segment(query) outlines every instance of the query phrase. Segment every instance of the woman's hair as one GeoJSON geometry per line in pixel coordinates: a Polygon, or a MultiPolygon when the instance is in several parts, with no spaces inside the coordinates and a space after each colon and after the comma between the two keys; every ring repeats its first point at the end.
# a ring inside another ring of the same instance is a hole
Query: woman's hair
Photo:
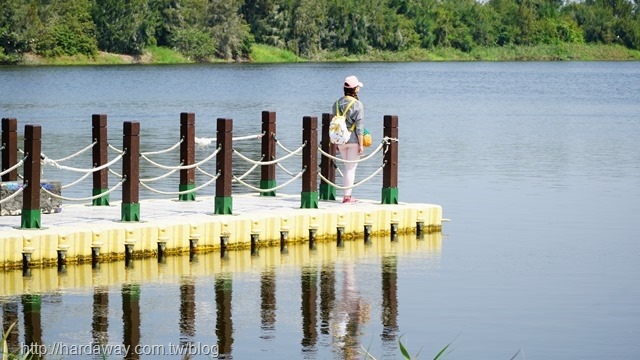
{"type": "Polygon", "coordinates": [[[344,87],[344,96],[350,96],[356,99],[358,99],[357,93],[355,89],[356,88],[350,88],[344,87]]]}

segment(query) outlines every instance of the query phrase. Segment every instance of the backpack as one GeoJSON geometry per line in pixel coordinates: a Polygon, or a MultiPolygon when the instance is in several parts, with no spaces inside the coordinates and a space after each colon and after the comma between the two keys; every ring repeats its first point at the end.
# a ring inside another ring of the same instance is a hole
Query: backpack
{"type": "Polygon", "coordinates": [[[334,116],[331,120],[329,127],[329,134],[330,142],[337,145],[344,144],[348,142],[355,127],[355,121],[352,125],[350,129],[347,128],[346,123],[346,118],[345,116],[351,106],[356,100],[354,98],[347,106],[342,114],[340,114],[338,101],[336,104],[336,112],[334,116]]]}

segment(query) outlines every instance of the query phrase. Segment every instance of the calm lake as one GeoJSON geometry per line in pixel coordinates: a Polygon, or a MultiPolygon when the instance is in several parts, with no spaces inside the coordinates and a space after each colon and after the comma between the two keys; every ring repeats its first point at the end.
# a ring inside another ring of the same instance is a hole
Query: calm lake
{"type": "MultiPolygon", "coordinates": [[[[342,249],[326,243],[313,252],[304,246],[291,248],[287,257],[270,248],[255,258],[242,253],[232,254],[238,266],[226,266],[218,254],[201,254],[195,262],[186,257],[170,257],[165,265],[153,260],[137,260],[121,282],[102,281],[124,271],[124,263],[103,264],[93,271],[89,266],[68,266],[66,273],[35,269],[29,279],[13,271],[0,272],[1,291],[9,281],[36,282],[45,277],[59,278],[60,288],[52,293],[0,294],[5,329],[15,320],[19,321],[8,342],[14,351],[33,340],[51,347],[62,344],[139,345],[143,352],[153,346],[197,348],[200,354],[191,358],[298,359],[365,358],[357,353],[365,348],[377,359],[401,358],[399,338],[411,353],[430,359],[451,342],[444,359],[640,359],[640,224],[640,62],[575,62],[479,63],[398,63],[61,67],[0,67],[0,117],[17,117],[21,135],[25,124],[42,125],[44,154],[56,160],[91,144],[91,114],[108,114],[110,142],[122,147],[122,121],[140,121],[142,151],[167,149],[179,140],[179,112],[196,113],[196,137],[215,137],[216,118],[232,118],[235,136],[259,134],[262,110],[277,113],[278,140],[291,150],[300,146],[302,116],[322,116],[342,92],[342,80],[353,73],[365,84],[359,95],[365,106],[366,125],[376,142],[381,138],[383,115],[399,116],[399,201],[441,204],[446,219],[441,234],[402,236],[397,243],[376,237],[371,246],[349,240],[342,249]],[[96,286],[75,286],[81,277],[95,277],[96,286]],[[146,268],[159,275],[150,281],[139,274],[146,268]]],[[[354,190],[355,197],[380,199],[380,175],[354,190]]],[[[72,182],[80,175],[45,167],[43,178],[72,182]]],[[[91,179],[62,194],[80,197],[91,196],[91,179]]],[[[359,165],[356,181],[373,173],[381,161],[359,165]]],[[[73,166],[90,168],[90,159],[78,157],[73,166]]],[[[280,192],[298,194],[301,186],[293,184],[280,192]]],[[[279,184],[289,178],[284,172],[278,172],[279,184]]],[[[141,198],[159,195],[142,191],[141,198]]],[[[201,192],[213,195],[214,187],[201,192]]],[[[294,159],[288,167],[301,166],[294,159]]],[[[175,191],[175,185],[159,185],[175,191]]]]}

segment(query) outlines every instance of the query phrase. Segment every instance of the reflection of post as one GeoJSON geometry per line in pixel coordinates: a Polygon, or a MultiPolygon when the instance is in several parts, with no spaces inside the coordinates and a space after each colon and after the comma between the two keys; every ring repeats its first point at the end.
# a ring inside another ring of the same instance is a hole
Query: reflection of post
{"type": "Polygon", "coordinates": [[[381,336],[383,340],[395,343],[398,327],[397,319],[398,315],[397,286],[397,256],[385,256],[382,260],[382,307],[381,320],[383,328],[381,336]]]}
{"type": "Polygon", "coordinates": [[[19,347],[19,332],[18,313],[19,311],[17,302],[5,302],[3,306],[3,329],[2,334],[6,334],[6,341],[9,353],[16,353],[20,350],[19,347]],[[12,332],[7,333],[10,326],[15,323],[11,331],[12,332]]]}
{"type": "Polygon", "coordinates": [[[334,264],[326,264],[321,268],[320,281],[320,291],[321,295],[320,312],[320,317],[321,321],[320,330],[323,335],[326,335],[330,333],[330,326],[331,312],[333,309],[335,301],[335,277],[334,264]]]}
{"type": "Polygon", "coordinates": [[[273,269],[264,270],[261,276],[261,325],[262,333],[261,338],[265,339],[269,339],[273,338],[273,331],[275,330],[276,310],[276,290],[275,273],[273,269]]]}
{"type": "Polygon", "coordinates": [[[195,286],[192,279],[183,277],[180,287],[180,318],[179,323],[181,338],[181,345],[184,346],[189,344],[195,335],[195,312],[196,308],[195,299],[195,286]]]}
{"type": "Polygon", "coordinates": [[[94,287],[93,304],[92,331],[92,336],[94,344],[104,345],[108,344],[108,289],[105,287],[94,287]]]}
{"type": "MultiPolygon", "coordinates": [[[[35,346],[42,344],[41,312],[41,295],[35,295],[27,294],[22,296],[22,302],[25,328],[24,339],[25,345],[37,345],[35,346]]],[[[40,355],[39,352],[33,352],[33,357],[30,359],[40,359],[40,355]]]]}
{"type": "Polygon", "coordinates": [[[232,333],[233,329],[231,317],[232,311],[232,280],[229,275],[223,275],[222,277],[216,278],[214,287],[217,311],[216,322],[216,335],[218,339],[218,344],[219,358],[223,359],[228,358],[232,358],[231,352],[233,341],[232,333]]]}
{"type": "Polygon", "coordinates": [[[124,284],[122,287],[122,303],[123,309],[124,337],[123,342],[127,349],[129,349],[124,359],[138,359],[139,355],[133,349],[140,344],[140,307],[139,303],[140,297],[140,289],[139,285],[131,284],[124,284]]]}
{"type": "Polygon", "coordinates": [[[303,338],[301,343],[303,347],[303,351],[312,351],[315,347],[317,339],[317,268],[313,266],[307,266],[302,269],[301,280],[302,307],[303,325],[303,338]]]}

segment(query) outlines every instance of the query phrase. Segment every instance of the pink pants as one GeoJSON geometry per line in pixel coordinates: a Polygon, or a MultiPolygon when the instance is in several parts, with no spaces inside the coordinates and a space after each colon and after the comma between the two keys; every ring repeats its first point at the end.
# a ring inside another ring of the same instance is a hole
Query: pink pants
{"type": "MultiPolygon", "coordinates": [[[[360,156],[358,153],[358,143],[347,143],[349,144],[337,145],[343,160],[354,161],[359,160],[360,156]]],[[[355,180],[355,176],[357,165],[356,161],[352,163],[344,163],[343,183],[343,187],[349,187],[353,185],[355,180]]],[[[344,192],[344,196],[351,196],[352,189],[345,189],[344,192]]]]}

